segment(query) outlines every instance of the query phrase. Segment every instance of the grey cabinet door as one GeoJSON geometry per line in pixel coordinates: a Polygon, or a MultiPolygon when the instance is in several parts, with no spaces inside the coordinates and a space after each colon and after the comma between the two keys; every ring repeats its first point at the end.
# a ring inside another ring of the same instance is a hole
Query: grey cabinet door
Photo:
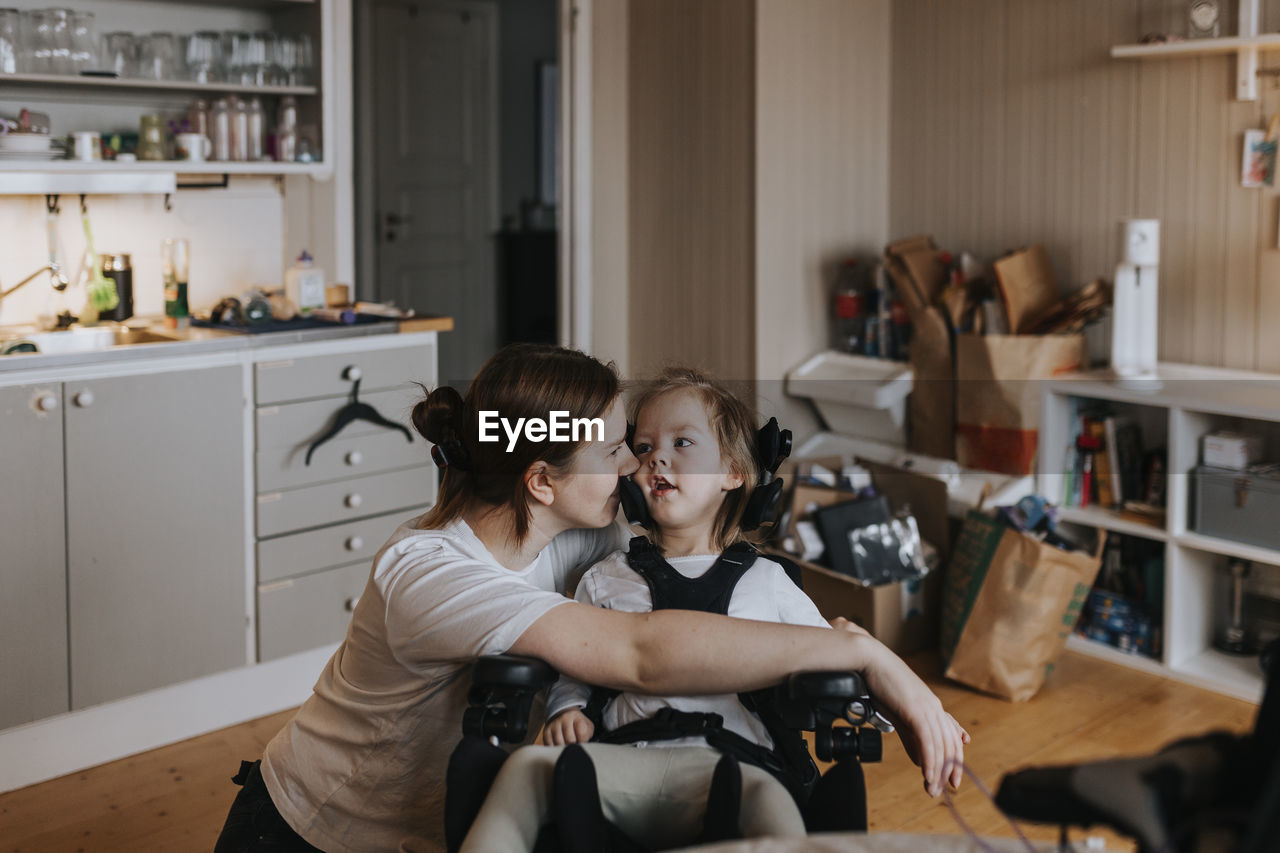
{"type": "Polygon", "coordinates": [[[0,729],[68,711],[65,538],[63,506],[63,417],[61,385],[53,383],[0,389],[0,655],[0,729]]]}
{"type": "Polygon", "coordinates": [[[69,590],[71,701],[74,710],[246,663],[245,543],[247,539],[244,422],[248,409],[240,367],[232,366],[65,383],[67,553],[69,590]]]}

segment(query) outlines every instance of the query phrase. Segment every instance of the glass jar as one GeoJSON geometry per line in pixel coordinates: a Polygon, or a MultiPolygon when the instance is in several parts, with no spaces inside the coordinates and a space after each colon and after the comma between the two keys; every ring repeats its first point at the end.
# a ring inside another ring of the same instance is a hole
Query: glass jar
{"type": "Polygon", "coordinates": [[[142,116],[140,122],[139,140],[136,152],[138,160],[155,161],[168,159],[164,118],[159,115],[151,114],[142,116]]]}
{"type": "Polygon", "coordinates": [[[234,161],[245,161],[249,159],[249,132],[248,109],[244,101],[237,97],[233,97],[230,102],[231,144],[231,154],[230,159],[234,161]]]}
{"type": "Polygon", "coordinates": [[[230,107],[227,98],[218,98],[213,104],[209,119],[209,136],[211,140],[212,159],[216,161],[229,161],[231,157],[232,133],[230,107]]]}
{"type": "Polygon", "coordinates": [[[68,61],[69,73],[78,75],[81,71],[98,69],[99,56],[94,14],[90,12],[80,11],[72,11],[69,16],[69,56],[68,61]]]}

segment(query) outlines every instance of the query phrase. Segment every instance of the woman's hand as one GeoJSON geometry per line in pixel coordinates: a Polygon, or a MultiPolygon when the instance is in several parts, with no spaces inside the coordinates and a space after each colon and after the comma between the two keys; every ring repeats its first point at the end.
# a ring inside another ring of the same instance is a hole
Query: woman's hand
{"type": "Polygon", "coordinates": [[[563,746],[571,744],[589,742],[594,731],[594,724],[577,708],[572,708],[559,713],[545,725],[542,736],[543,744],[551,746],[563,746]]]}
{"type": "Polygon", "coordinates": [[[971,740],[968,734],[943,707],[940,701],[920,678],[896,655],[878,643],[879,648],[863,671],[869,689],[879,708],[895,725],[909,758],[921,768],[927,794],[935,797],[942,793],[944,783],[957,789],[963,777],[963,746],[971,740]]]}
{"type": "Polygon", "coordinates": [[[871,636],[868,631],[861,626],[841,616],[837,616],[829,621],[832,628],[866,636],[871,636]]]}

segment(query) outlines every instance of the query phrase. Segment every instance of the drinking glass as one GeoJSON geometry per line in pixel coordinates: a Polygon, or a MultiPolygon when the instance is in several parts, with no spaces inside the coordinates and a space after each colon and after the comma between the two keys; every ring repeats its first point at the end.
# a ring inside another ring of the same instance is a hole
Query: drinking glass
{"type": "Polygon", "coordinates": [[[243,78],[248,64],[248,43],[250,39],[249,33],[240,31],[227,31],[222,34],[222,52],[226,67],[226,82],[239,84],[243,82],[243,78]]]}
{"type": "Polygon", "coordinates": [[[134,35],[129,32],[112,32],[103,35],[103,65],[106,70],[115,71],[119,77],[131,77],[137,72],[137,55],[134,35]]]}
{"type": "Polygon", "coordinates": [[[71,64],[70,25],[71,10],[64,8],[55,8],[46,10],[50,19],[49,23],[51,48],[50,55],[50,73],[64,75],[78,73],[71,64]]]}
{"type": "Polygon", "coordinates": [[[5,8],[0,8],[0,73],[17,73],[19,64],[18,55],[19,50],[20,14],[17,9],[5,8]]]}
{"type": "Polygon", "coordinates": [[[145,79],[158,80],[168,80],[175,78],[176,60],[175,38],[172,33],[162,32],[154,32],[141,37],[138,46],[138,76],[145,79]]]}
{"type": "Polygon", "coordinates": [[[277,64],[280,70],[279,85],[304,86],[312,84],[312,49],[310,37],[304,34],[280,36],[277,43],[277,64]]]}
{"type": "Polygon", "coordinates": [[[20,34],[24,45],[23,60],[20,64],[23,71],[36,74],[53,74],[53,17],[49,9],[31,9],[21,12],[20,34]]]}
{"type": "Polygon", "coordinates": [[[95,21],[93,12],[73,11],[69,16],[69,73],[78,74],[82,71],[98,68],[98,54],[95,21]]]}
{"type": "Polygon", "coordinates": [[[221,39],[219,33],[211,31],[200,31],[191,35],[188,41],[185,56],[188,79],[201,83],[220,82],[223,78],[223,63],[221,39]]]}

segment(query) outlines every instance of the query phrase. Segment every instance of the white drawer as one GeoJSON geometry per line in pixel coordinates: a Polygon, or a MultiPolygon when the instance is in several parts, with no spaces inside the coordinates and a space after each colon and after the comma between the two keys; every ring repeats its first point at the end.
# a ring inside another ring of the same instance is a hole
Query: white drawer
{"type": "Polygon", "coordinates": [[[436,468],[425,465],[406,469],[295,489],[258,494],[256,507],[257,535],[261,538],[384,514],[398,510],[434,503],[436,487],[436,468]]]}
{"type": "Polygon", "coordinates": [[[423,506],[361,520],[259,541],[257,545],[257,577],[259,583],[266,583],[358,561],[369,565],[378,550],[402,522],[425,511],[427,507],[423,506]]]}
{"type": "Polygon", "coordinates": [[[332,439],[314,451],[310,465],[305,464],[306,448],[269,448],[256,453],[257,492],[267,492],[423,465],[429,458],[426,442],[418,438],[409,443],[399,432],[385,431],[378,434],[332,439]]]}
{"type": "Polygon", "coordinates": [[[434,344],[417,344],[410,347],[376,350],[264,362],[255,365],[255,399],[259,405],[343,395],[347,395],[358,377],[362,392],[391,388],[414,381],[429,381],[434,361],[434,344]]]}
{"type": "MultiPolygon", "coordinates": [[[[259,406],[255,411],[256,433],[256,446],[259,450],[274,447],[299,449],[304,457],[308,445],[326,432],[335,415],[349,400],[340,397],[280,405],[259,406]]],[[[412,408],[423,395],[417,386],[407,385],[400,388],[360,394],[360,401],[368,404],[384,417],[409,429],[412,438],[421,439],[413,429],[411,420],[412,408]]],[[[334,438],[344,438],[356,435],[396,434],[404,442],[404,435],[397,430],[362,420],[353,420],[334,438]]]]}
{"type": "Polygon", "coordinates": [[[257,594],[258,616],[258,660],[262,662],[343,640],[354,608],[366,585],[371,569],[367,561],[299,577],[259,585],[257,594]]]}

